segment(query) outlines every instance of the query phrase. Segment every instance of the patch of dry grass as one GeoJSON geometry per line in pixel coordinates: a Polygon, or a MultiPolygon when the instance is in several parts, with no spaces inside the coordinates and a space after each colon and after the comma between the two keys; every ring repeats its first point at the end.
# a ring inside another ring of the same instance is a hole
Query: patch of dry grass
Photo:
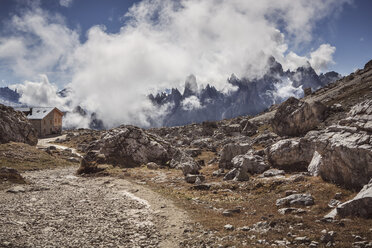
{"type": "Polygon", "coordinates": [[[28,145],[29,144],[11,142],[6,144],[0,144],[0,162],[1,166],[13,168],[21,172],[23,171],[45,169],[49,169],[61,166],[70,166],[75,164],[62,159],[57,157],[52,156],[46,152],[38,149],[36,147],[28,145]]]}
{"type": "MultiPolygon", "coordinates": [[[[295,237],[287,237],[288,232],[298,236],[306,236],[313,240],[320,242],[321,230],[336,231],[337,247],[350,247],[354,239],[351,234],[356,234],[371,239],[371,232],[372,220],[353,218],[347,222],[329,223],[318,221],[331,210],[327,205],[336,193],[342,193],[341,201],[345,201],[354,197],[356,193],[339,187],[333,184],[325,182],[319,177],[305,177],[298,181],[290,181],[288,174],[285,179],[265,180],[254,176],[247,182],[225,182],[220,178],[213,177],[212,172],[218,168],[217,163],[209,166],[205,166],[201,171],[206,178],[206,182],[211,184],[210,190],[203,191],[190,189],[192,185],[185,182],[181,171],[170,169],[150,170],[143,166],[142,167],[126,169],[112,168],[105,172],[110,175],[141,183],[145,182],[149,188],[172,200],[181,208],[186,209],[193,220],[201,224],[206,230],[217,231],[216,235],[223,237],[227,235],[234,235],[234,241],[225,241],[225,245],[243,247],[242,242],[251,242],[247,236],[256,235],[255,239],[278,240],[286,239],[293,241],[295,237]],[[300,215],[280,215],[275,204],[276,200],[285,196],[286,190],[294,190],[300,193],[310,193],[315,199],[315,205],[308,207],[301,207],[308,212],[300,215]],[[251,226],[260,221],[267,221],[272,228],[266,233],[245,232],[237,228],[245,226],[251,226]],[[230,218],[222,215],[223,210],[240,208],[240,213],[234,213],[230,218]],[[227,231],[223,229],[225,224],[230,224],[235,227],[235,231],[227,231]]],[[[199,158],[212,159],[213,155],[209,153],[202,153],[199,158]]]]}
{"type": "MultiPolygon", "coordinates": [[[[53,156],[44,151],[40,150],[33,146],[27,144],[10,142],[12,143],[0,144],[0,167],[7,167],[15,169],[20,172],[35,170],[46,169],[50,169],[62,166],[71,166],[76,164],[69,162],[58,157],[53,156]]],[[[0,190],[5,189],[9,187],[14,183],[26,183],[21,177],[15,180],[11,180],[8,178],[0,176],[0,190]]]]}

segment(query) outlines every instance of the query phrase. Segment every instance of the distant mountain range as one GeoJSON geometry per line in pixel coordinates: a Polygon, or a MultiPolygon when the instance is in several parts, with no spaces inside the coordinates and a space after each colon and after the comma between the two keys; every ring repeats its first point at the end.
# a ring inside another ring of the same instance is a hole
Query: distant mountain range
{"type": "Polygon", "coordinates": [[[191,75],[186,79],[184,93],[182,95],[179,90],[174,88],[168,93],[163,92],[156,95],[149,95],[150,100],[157,106],[168,106],[168,113],[165,117],[162,126],[172,126],[183,125],[195,122],[210,121],[236,117],[242,115],[254,115],[259,113],[270,107],[272,104],[276,104],[285,100],[290,96],[303,97],[303,89],[308,88],[315,90],[341,78],[342,76],[334,71],[318,75],[311,66],[301,67],[294,71],[284,71],[281,64],[271,57],[268,62],[269,68],[267,72],[262,78],[251,80],[245,78],[239,79],[234,74],[226,81],[236,89],[228,93],[222,93],[212,86],[208,85],[200,90],[198,88],[195,76],[191,75]]]}
{"type": "MultiPolygon", "coordinates": [[[[318,75],[310,65],[298,68],[294,71],[284,71],[281,64],[271,57],[268,62],[269,69],[263,77],[257,79],[251,80],[244,78],[239,79],[233,73],[227,81],[231,89],[229,92],[222,92],[209,84],[205,87],[200,89],[197,84],[196,77],[192,74],[186,80],[184,90],[182,94],[178,89],[174,88],[155,95],[150,94],[149,97],[153,104],[159,107],[164,107],[167,109],[166,114],[160,125],[158,120],[150,120],[153,126],[175,126],[206,121],[212,121],[235,117],[243,115],[255,115],[267,109],[273,104],[280,103],[285,100],[290,96],[303,97],[303,89],[308,88],[315,90],[341,78],[341,75],[333,71],[318,75]]],[[[0,103],[11,106],[21,106],[19,100],[21,96],[17,91],[12,90],[6,87],[0,88],[0,103]]],[[[101,129],[105,128],[104,122],[98,118],[95,113],[88,113],[78,105],[72,112],[91,119],[89,126],[93,129],[101,129]]],[[[66,97],[73,91],[69,87],[56,93],[61,97],[66,97]]]]}
{"type": "Polygon", "coordinates": [[[21,96],[16,90],[13,90],[7,87],[0,87],[0,104],[3,104],[9,106],[19,106],[21,105],[19,101],[19,100],[21,96]]]}

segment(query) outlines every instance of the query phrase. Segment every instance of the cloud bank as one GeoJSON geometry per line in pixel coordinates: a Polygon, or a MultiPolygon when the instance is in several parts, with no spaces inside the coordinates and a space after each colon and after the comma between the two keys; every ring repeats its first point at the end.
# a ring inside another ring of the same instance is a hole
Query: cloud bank
{"type": "Polygon", "coordinates": [[[73,1],[74,0],[60,0],[59,2],[61,6],[66,7],[70,7],[73,1]]]}
{"type": "MultiPolygon", "coordinates": [[[[288,70],[309,63],[319,72],[325,69],[333,61],[332,56],[336,49],[329,44],[323,44],[313,51],[301,56],[289,50],[289,47],[297,47],[311,42],[313,29],[318,21],[340,10],[348,0],[315,0],[310,3],[306,0],[257,1],[253,0],[182,0],[178,1],[164,0],[144,0],[130,8],[123,18],[126,22],[117,34],[106,33],[105,26],[93,26],[86,34],[86,40],[83,44],[79,39],[79,32],[68,28],[63,18],[36,7],[13,17],[8,26],[14,31],[11,36],[0,37],[0,61],[7,61],[7,67],[15,74],[33,78],[39,74],[45,74],[54,81],[58,81],[60,87],[67,85],[73,89],[74,95],[70,106],[80,105],[103,119],[108,127],[126,123],[149,127],[148,117],[159,118],[164,114],[150,103],[146,96],[151,90],[164,88],[179,87],[184,83],[186,76],[192,74],[198,77],[198,82],[205,84],[209,83],[220,89],[226,88],[226,79],[233,73],[239,77],[255,78],[263,75],[266,71],[268,57],[273,56],[288,70]]],[[[61,6],[69,5],[72,1],[60,0],[61,6]]]]}

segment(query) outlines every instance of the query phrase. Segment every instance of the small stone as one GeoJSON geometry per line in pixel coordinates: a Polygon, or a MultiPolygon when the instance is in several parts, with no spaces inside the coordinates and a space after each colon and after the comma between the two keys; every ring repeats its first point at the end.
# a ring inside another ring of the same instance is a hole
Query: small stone
{"type": "Polygon", "coordinates": [[[364,239],[360,236],[356,235],[355,237],[354,235],[354,240],[357,241],[361,241],[364,239]]]}
{"type": "Polygon", "coordinates": [[[310,245],[308,246],[311,247],[316,247],[320,244],[319,243],[315,241],[311,241],[310,245]]]}
{"type": "Polygon", "coordinates": [[[288,196],[277,200],[276,202],[276,206],[301,205],[307,206],[314,205],[314,198],[309,194],[293,194],[288,196]]]}
{"type": "Polygon", "coordinates": [[[25,191],[24,187],[20,186],[16,186],[12,188],[7,190],[6,192],[11,193],[24,193],[25,191]]]}
{"type": "Polygon", "coordinates": [[[240,228],[241,231],[245,231],[245,232],[250,230],[251,229],[247,226],[244,226],[240,228]]]}
{"type": "Polygon", "coordinates": [[[342,193],[341,192],[337,192],[334,197],[334,199],[339,200],[342,198],[342,193]]]}
{"type": "Polygon", "coordinates": [[[161,167],[157,164],[153,162],[150,162],[146,164],[146,167],[151,170],[156,170],[160,168],[161,167]]]}
{"type": "Polygon", "coordinates": [[[294,239],[296,243],[302,243],[300,244],[306,243],[310,243],[310,239],[308,237],[304,236],[302,237],[297,237],[294,239]]]}
{"type": "Polygon", "coordinates": [[[262,176],[265,177],[272,177],[276,176],[283,175],[285,174],[284,170],[274,169],[270,169],[268,170],[264,172],[263,172],[262,176]]]}
{"type": "Polygon", "coordinates": [[[334,238],[336,233],[334,231],[330,231],[325,233],[322,231],[323,234],[320,240],[321,240],[322,243],[327,243],[327,245],[330,241],[332,243],[334,242],[334,238]]]}
{"type": "Polygon", "coordinates": [[[340,201],[335,199],[331,199],[329,203],[328,204],[329,209],[330,208],[334,208],[341,204],[343,202],[340,201]]]}
{"type": "Polygon", "coordinates": [[[234,226],[230,224],[228,224],[224,226],[224,229],[230,231],[234,230],[234,226]]]}

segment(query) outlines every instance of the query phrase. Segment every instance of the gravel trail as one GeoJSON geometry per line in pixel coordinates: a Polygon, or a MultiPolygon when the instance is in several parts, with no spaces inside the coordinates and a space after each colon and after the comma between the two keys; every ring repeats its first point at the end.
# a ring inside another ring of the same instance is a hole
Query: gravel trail
{"type": "Polygon", "coordinates": [[[22,175],[31,183],[28,185],[18,186],[6,191],[0,191],[0,247],[177,247],[187,222],[187,215],[176,207],[169,201],[161,197],[143,186],[131,183],[125,180],[107,177],[91,178],[78,177],[74,175],[77,168],[70,167],[57,169],[28,172],[22,175]]]}

